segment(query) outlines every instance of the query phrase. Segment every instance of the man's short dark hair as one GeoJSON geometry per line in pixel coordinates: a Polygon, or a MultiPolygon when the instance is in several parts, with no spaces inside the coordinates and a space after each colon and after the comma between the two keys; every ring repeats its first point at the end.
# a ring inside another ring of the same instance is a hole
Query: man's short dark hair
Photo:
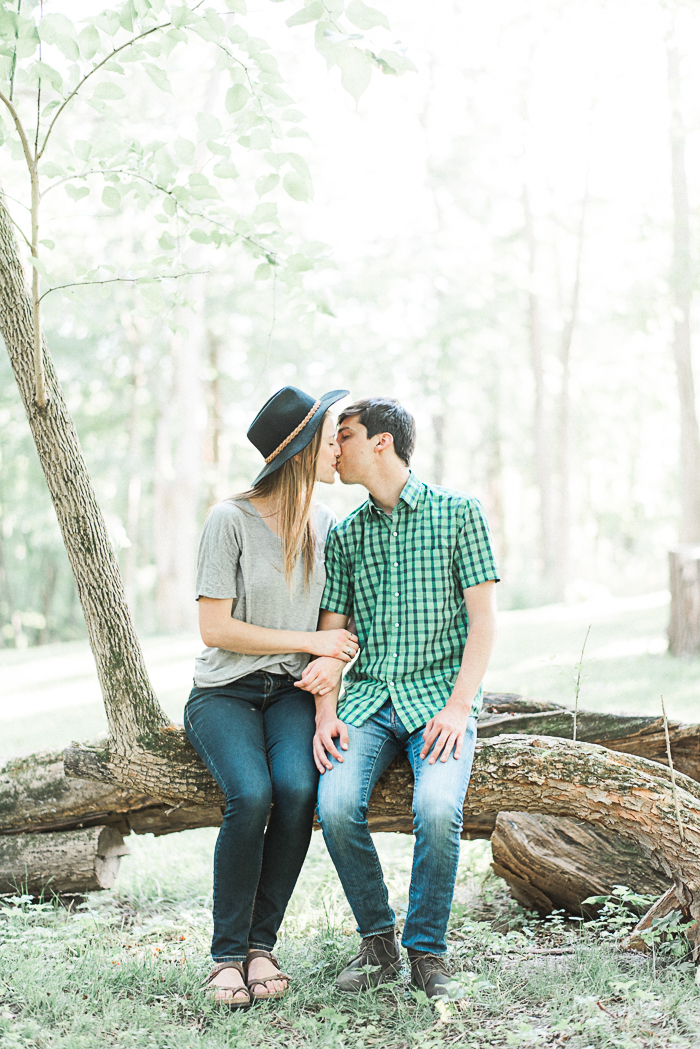
{"type": "Polygon", "coordinates": [[[339,418],[339,424],[351,416],[359,416],[359,423],[366,428],[368,438],[384,432],[391,433],[394,440],[394,448],[398,457],[408,466],[415,446],[416,429],[414,417],[394,399],[377,397],[361,400],[351,405],[342,412],[339,418]]]}

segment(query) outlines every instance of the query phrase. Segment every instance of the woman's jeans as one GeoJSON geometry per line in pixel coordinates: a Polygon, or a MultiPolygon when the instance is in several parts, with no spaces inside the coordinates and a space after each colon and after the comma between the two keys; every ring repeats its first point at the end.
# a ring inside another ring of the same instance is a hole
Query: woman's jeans
{"type": "Polygon", "coordinates": [[[315,703],[312,695],[294,687],[291,676],[257,672],[222,687],[193,688],[185,709],[185,730],[190,741],[224,792],[226,805],[214,855],[214,930],[211,953],[215,962],[245,959],[249,949],[273,950],[284,913],[302,867],[310,842],[318,779],[312,753],[312,741],[315,729],[315,703]]]}
{"type": "Polygon", "coordinates": [[[433,765],[419,756],[423,746],[423,726],[411,733],[403,725],[389,701],[359,727],[348,725],[349,745],[341,764],[329,756],[333,768],[325,772],[319,782],[319,814],[326,844],[363,937],[394,930],[395,922],[379,860],[367,822],[369,798],[378,779],[398,753],[406,752],[414,773],[413,814],[415,843],[407,914],[402,937],[404,947],[440,955],[446,951],[445,935],[451,908],[458,863],[464,800],[470,778],[476,739],[476,718],[469,717],[460,760],[454,760],[454,750],[445,763],[438,759],[433,765]]]}

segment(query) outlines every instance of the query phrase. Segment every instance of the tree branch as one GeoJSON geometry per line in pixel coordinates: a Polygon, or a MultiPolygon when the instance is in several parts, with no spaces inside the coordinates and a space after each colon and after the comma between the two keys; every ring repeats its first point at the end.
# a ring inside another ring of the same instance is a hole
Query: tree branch
{"type": "MultiPolygon", "coordinates": [[[[53,291],[74,287],[79,287],[95,285],[102,285],[117,282],[127,282],[138,283],[145,279],[141,277],[135,277],[133,278],[113,278],[102,280],[67,283],[67,284],[51,287],[41,295],[39,302],[47,295],[53,291]]],[[[148,282],[159,282],[170,279],[175,279],[208,273],[208,269],[203,271],[189,271],[182,273],[170,275],[161,275],[151,278],[147,278],[148,282]]]]}
{"type": "Polygon", "coordinates": [[[32,155],[28,140],[19,116],[13,104],[1,90],[0,93],[0,99],[7,107],[12,117],[19,135],[28,167],[30,172],[35,161],[32,155]]]}

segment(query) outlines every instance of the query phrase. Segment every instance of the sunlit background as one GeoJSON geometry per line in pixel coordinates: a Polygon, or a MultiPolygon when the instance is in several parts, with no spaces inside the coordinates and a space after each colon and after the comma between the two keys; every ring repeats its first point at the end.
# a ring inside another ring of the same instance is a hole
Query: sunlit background
{"type": "MultiPolygon", "coordinates": [[[[673,353],[673,221],[667,50],[678,47],[691,229],[695,245],[700,168],[698,148],[700,16],[692,4],[674,14],[661,0],[444,2],[381,0],[392,29],[379,31],[390,47],[398,41],[418,70],[399,77],[376,74],[357,105],[314,47],[312,26],[286,27],[298,3],[250,2],[246,27],[269,41],[300,117],[296,147],[311,167],[315,194],[308,204],[279,197],[280,214],[294,244],[322,261],[294,286],[261,271],[239,247],[183,246],[182,264],[202,272],[188,281],[170,282],[155,307],[132,282],[54,291],[44,299],[46,334],[116,548],[141,637],[193,632],[193,571],[198,531],[211,503],[247,486],[258,469],[258,455],[244,438],[248,424],[270,393],[290,382],[316,394],[344,385],[354,398],[378,393],[397,397],[416,415],[419,437],[413,466],[421,479],[475,493],[487,507],[501,568],[500,605],[507,611],[583,601],[599,609],[642,598],[656,617],[638,653],[663,651],[668,550],[680,537],[679,408],[673,353]]],[[[9,649],[82,639],[86,633],[65,553],[7,358],[0,358],[0,644],[9,649]]],[[[154,210],[108,209],[96,187],[79,199],[60,184],[46,196],[44,236],[57,245],[51,283],[71,283],[100,262],[129,277],[157,253],[161,230],[154,210]]],[[[123,109],[126,124],[168,144],[199,139],[197,115],[219,112],[225,88],[202,43],[174,52],[173,95],[156,91],[148,77],[135,70],[123,109]]],[[[241,175],[227,184],[231,206],[254,207],[256,159],[234,143],[232,157],[241,175]]],[[[17,224],[26,224],[24,176],[3,146],[1,176],[17,224]]],[[[90,142],[107,132],[95,112],[77,106],[68,118],[69,137],[90,142]]],[[[365,498],[363,489],[338,484],[318,494],[342,515],[365,498]]],[[[195,160],[205,172],[212,160],[200,142],[195,160]]],[[[44,4],[77,15],[86,4],[44,4]]],[[[566,649],[574,655],[587,618],[566,649]]],[[[507,665],[527,665],[527,650],[507,665]]],[[[529,684],[512,672],[511,688],[529,684]]]]}

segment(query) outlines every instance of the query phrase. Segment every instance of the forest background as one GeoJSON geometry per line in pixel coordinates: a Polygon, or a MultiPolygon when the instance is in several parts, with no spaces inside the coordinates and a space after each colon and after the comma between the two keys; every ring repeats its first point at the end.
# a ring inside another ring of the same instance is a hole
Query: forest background
{"type": "MultiPolygon", "coordinates": [[[[376,32],[416,67],[400,77],[373,75],[363,92],[344,67],[329,70],[313,46],[313,24],[284,25],[299,5],[258,0],[248,5],[245,30],[266,40],[282,74],[301,175],[291,184],[262,172],[248,134],[211,154],[206,142],[226,118],[224,76],[196,45],[178,49],[169,60],[169,89],[142,68],[129,68],[127,97],[110,103],[120,118],[113,127],[98,107],[67,111],[62,135],[85,152],[111,135],[122,141],[132,128],[147,142],[157,134],[197,174],[231,162],[240,173],[217,183],[227,205],[288,229],[293,262],[280,268],[198,233],[173,249],[156,211],[93,180],[55,176],[43,206],[43,287],[107,280],[48,293],[42,303],[44,328],[122,568],[129,600],[142,634],[189,629],[194,623],[193,576],[198,530],[211,503],[247,486],[257,470],[257,455],[244,437],[248,424],[268,395],[289,382],[316,393],[347,386],[353,397],[382,394],[398,397],[416,416],[420,436],[413,466],[422,479],[472,492],[483,500],[492,525],[502,573],[501,606],[519,609],[554,601],[655,592],[667,586],[667,552],[681,528],[680,416],[673,350],[679,311],[671,129],[681,127],[691,256],[695,251],[700,170],[698,126],[700,16],[695,6],[642,0],[446,3],[427,10],[416,0],[386,0],[376,32]],[[167,272],[197,272],[193,277],[145,283],[169,250],[167,272]]],[[[0,645],[18,647],[83,637],[85,629],[67,559],[7,357],[0,360],[0,645]]],[[[14,219],[26,227],[26,175],[5,157],[1,178],[14,219]]],[[[320,494],[341,515],[360,503],[365,492],[338,485],[320,494]]],[[[44,3],[44,13],[66,9],[76,19],[87,5],[44,3]]]]}

